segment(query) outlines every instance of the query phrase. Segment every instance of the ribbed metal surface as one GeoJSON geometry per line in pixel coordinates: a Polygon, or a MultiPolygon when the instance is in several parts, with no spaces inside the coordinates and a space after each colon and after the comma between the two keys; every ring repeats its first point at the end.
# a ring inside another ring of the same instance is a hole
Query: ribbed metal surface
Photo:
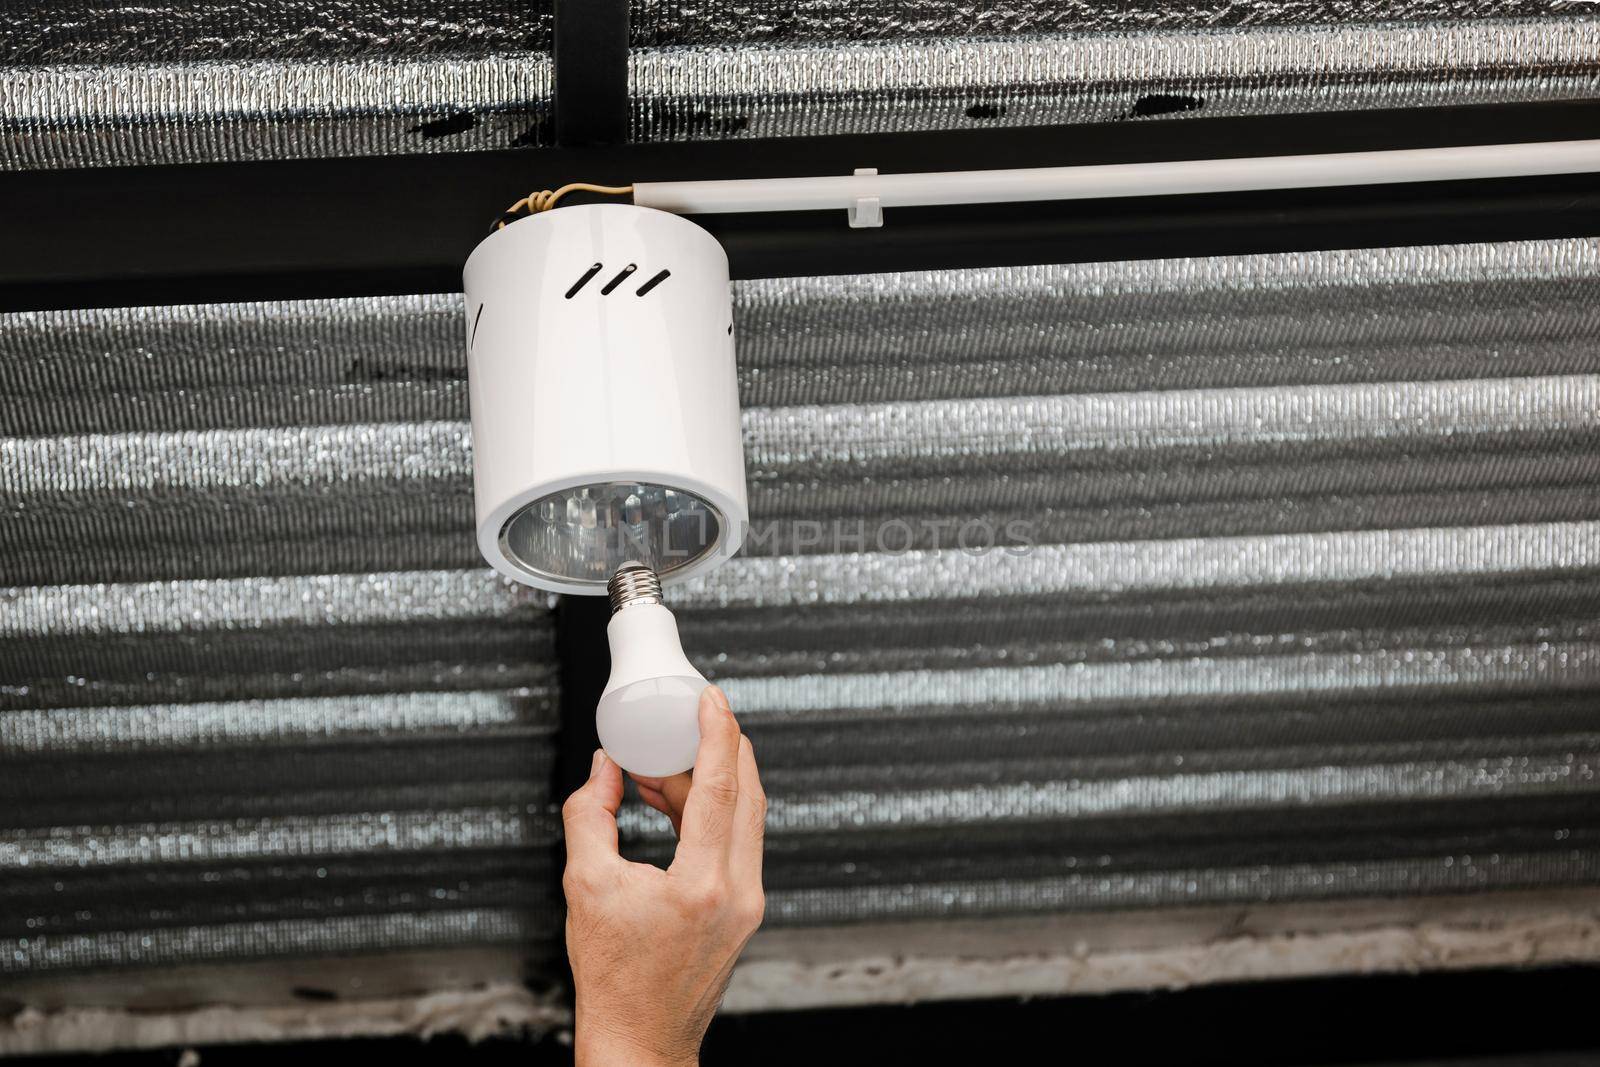
{"type": "Polygon", "coordinates": [[[550,49],[553,17],[549,0],[281,0],[269,4],[243,0],[170,0],[166,3],[129,3],[124,0],[53,0],[47,6],[7,5],[0,13],[0,64],[8,66],[60,64],[147,63],[225,59],[239,60],[276,58],[329,59],[395,54],[452,56],[550,49]]]}
{"type": "Polygon", "coordinates": [[[0,93],[0,169],[17,170],[481,150],[543,144],[551,87],[549,53],[522,53],[475,58],[383,58],[340,60],[260,60],[20,67],[7,71],[0,93]]]}
{"type": "MultiPolygon", "coordinates": [[[[756,742],[770,794],[770,922],[799,923],[1443,892],[1599,882],[1600,702],[1600,357],[1595,348],[1600,240],[1570,240],[739,282],[734,288],[753,526],[742,558],[668,595],[693,658],[728,690],[756,742]]],[[[0,559],[0,890],[4,965],[11,973],[459,943],[537,945],[555,936],[549,772],[555,697],[547,604],[497,579],[474,558],[459,299],[392,298],[34,313],[0,317],[0,483],[9,550],[0,559]]],[[[622,814],[630,850],[664,855],[666,825],[631,804],[622,814]]]]}
{"type": "MultiPolygon", "coordinates": [[[[741,22],[756,29],[756,44],[696,43],[637,49],[632,68],[636,138],[651,140],[683,140],[1045,125],[1163,117],[1260,115],[1592,97],[1600,77],[1600,19],[1576,10],[1525,18],[1437,16],[1426,21],[1390,20],[1373,5],[1358,5],[1373,21],[1268,19],[1269,25],[1217,25],[1190,8],[1150,29],[1136,25],[1137,9],[1121,19],[1105,4],[1106,21],[1074,33],[1002,32],[976,28],[948,36],[881,40],[888,33],[840,34],[792,43],[788,34],[761,35],[759,18],[741,22]]],[[[877,10],[868,6],[845,18],[866,23],[877,10]]]]}
{"type": "Polygon", "coordinates": [[[630,26],[636,46],[705,45],[764,42],[897,40],[936,37],[999,37],[1004,35],[1230,27],[1255,27],[1527,17],[1549,15],[1553,6],[1543,0],[1273,0],[1195,0],[1179,5],[1155,0],[1073,0],[1069,2],[1038,2],[1034,0],[927,0],[913,4],[892,0],[864,3],[841,0],[693,0],[632,0],[630,26]]]}
{"type": "MultiPolygon", "coordinates": [[[[784,5],[717,0],[703,4],[635,0],[630,78],[636,139],[665,140],[1042,125],[1177,116],[1266,114],[1582,98],[1595,94],[1600,77],[1600,20],[1579,4],[1418,0],[1393,5],[1359,0],[1305,3],[962,3],[847,5],[834,0],[784,5]]],[[[545,143],[550,117],[552,6],[475,0],[428,6],[408,0],[305,0],[273,5],[221,2],[144,5],[78,0],[41,7],[11,6],[0,17],[0,170],[485,149],[545,143]]]]}
{"type": "Polygon", "coordinates": [[[557,830],[548,793],[556,718],[552,636],[547,614],[478,572],[177,581],[126,585],[23,587],[1,591],[0,704],[0,972],[21,976],[61,968],[243,960],[261,957],[503,943],[540,957],[553,949],[560,924],[550,865],[557,830]]]}
{"type": "MultiPolygon", "coordinates": [[[[5,549],[0,560],[0,974],[18,978],[60,971],[499,945],[539,961],[559,950],[560,915],[553,864],[558,827],[550,794],[558,697],[551,617],[546,602],[491,575],[472,554],[462,426],[428,424],[411,396],[455,402],[422,351],[430,316],[407,303],[404,321],[362,332],[390,303],[327,305],[109,311],[4,317],[0,375],[7,383],[0,500],[5,549]],[[316,361],[327,357],[347,403],[318,406],[316,361]]],[[[435,316],[456,323],[453,301],[435,316]]]]}
{"type": "MultiPolygon", "coordinates": [[[[770,922],[801,923],[1471,891],[1600,881],[1600,643],[1600,504],[1592,304],[1600,279],[1596,241],[1567,241],[742,283],[737,300],[754,527],[748,554],[687,588],[668,590],[692,657],[726,688],[753,736],[773,802],[769,832],[770,922]]],[[[668,831],[653,813],[633,807],[624,820],[638,855],[664,855],[668,831]]]]}
{"type": "Polygon", "coordinates": [[[7,5],[0,14],[0,170],[501,148],[541,142],[550,97],[551,4],[510,4],[494,0],[460,0],[434,5],[405,0],[297,0],[268,4],[218,0],[157,4],[73,0],[43,6],[7,5]]]}

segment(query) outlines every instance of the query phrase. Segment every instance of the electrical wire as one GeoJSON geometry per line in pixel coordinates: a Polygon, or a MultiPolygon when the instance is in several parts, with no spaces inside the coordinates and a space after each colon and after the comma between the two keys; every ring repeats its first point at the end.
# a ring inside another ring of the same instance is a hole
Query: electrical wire
{"type": "Polygon", "coordinates": [[[604,186],[587,183],[570,183],[552,191],[547,189],[531,193],[512,204],[502,215],[496,223],[496,229],[500,229],[513,220],[524,210],[530,215],[550,210],[567,194],[580,191],[606,195],[623,196],[632,194],[634,186],[604,186]]]}

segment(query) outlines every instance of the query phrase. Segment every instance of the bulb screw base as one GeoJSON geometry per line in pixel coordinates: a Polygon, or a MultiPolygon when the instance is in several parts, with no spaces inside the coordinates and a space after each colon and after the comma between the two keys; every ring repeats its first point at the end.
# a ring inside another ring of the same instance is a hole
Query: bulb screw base
{"type": "Polygon", "coordinates": [[[660,604],[662,600],[662,590],[660,578],[654,570],[638,562],[628,562],[623,564],[609,580],[607,587],[611,607],[613,614],[628,606],[636,604],[660,604]]]}

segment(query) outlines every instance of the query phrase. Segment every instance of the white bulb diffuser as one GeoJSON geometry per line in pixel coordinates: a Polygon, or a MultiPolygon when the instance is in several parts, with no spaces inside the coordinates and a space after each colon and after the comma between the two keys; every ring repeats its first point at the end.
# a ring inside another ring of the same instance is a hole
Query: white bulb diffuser
{"type": "Polygon", "coordinates": [[[607,584],[613,612],[607,631],[611,655],[611,675],[598,703],[596,720],[599,739],[608,756],[627,772],[646,777],[667,777],[693,768],[699,741],[698,712],[699,699],[708,683],[684,655],[674,615],[662,604],[660,579],[653,570],[631,560],[621,567],[607,584]]]}

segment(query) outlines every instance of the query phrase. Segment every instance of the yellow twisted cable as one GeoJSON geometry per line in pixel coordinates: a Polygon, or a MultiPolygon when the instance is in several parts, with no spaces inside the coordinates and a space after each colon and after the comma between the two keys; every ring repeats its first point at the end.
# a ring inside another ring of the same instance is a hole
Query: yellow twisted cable
{"type": "Polygon", "coordinates": [[[633,185],[616,187],[604,186],[586,183],[571,183],[554,190],[544,190],[531,193],[510,206],[496,225],[497,229],[503,228],[510,217],[525,209],[530,215],[547,211],[555,207],[558,201],[571,192],[580,191],[619,196],[628,195],[633,192],[633,185]]]}

